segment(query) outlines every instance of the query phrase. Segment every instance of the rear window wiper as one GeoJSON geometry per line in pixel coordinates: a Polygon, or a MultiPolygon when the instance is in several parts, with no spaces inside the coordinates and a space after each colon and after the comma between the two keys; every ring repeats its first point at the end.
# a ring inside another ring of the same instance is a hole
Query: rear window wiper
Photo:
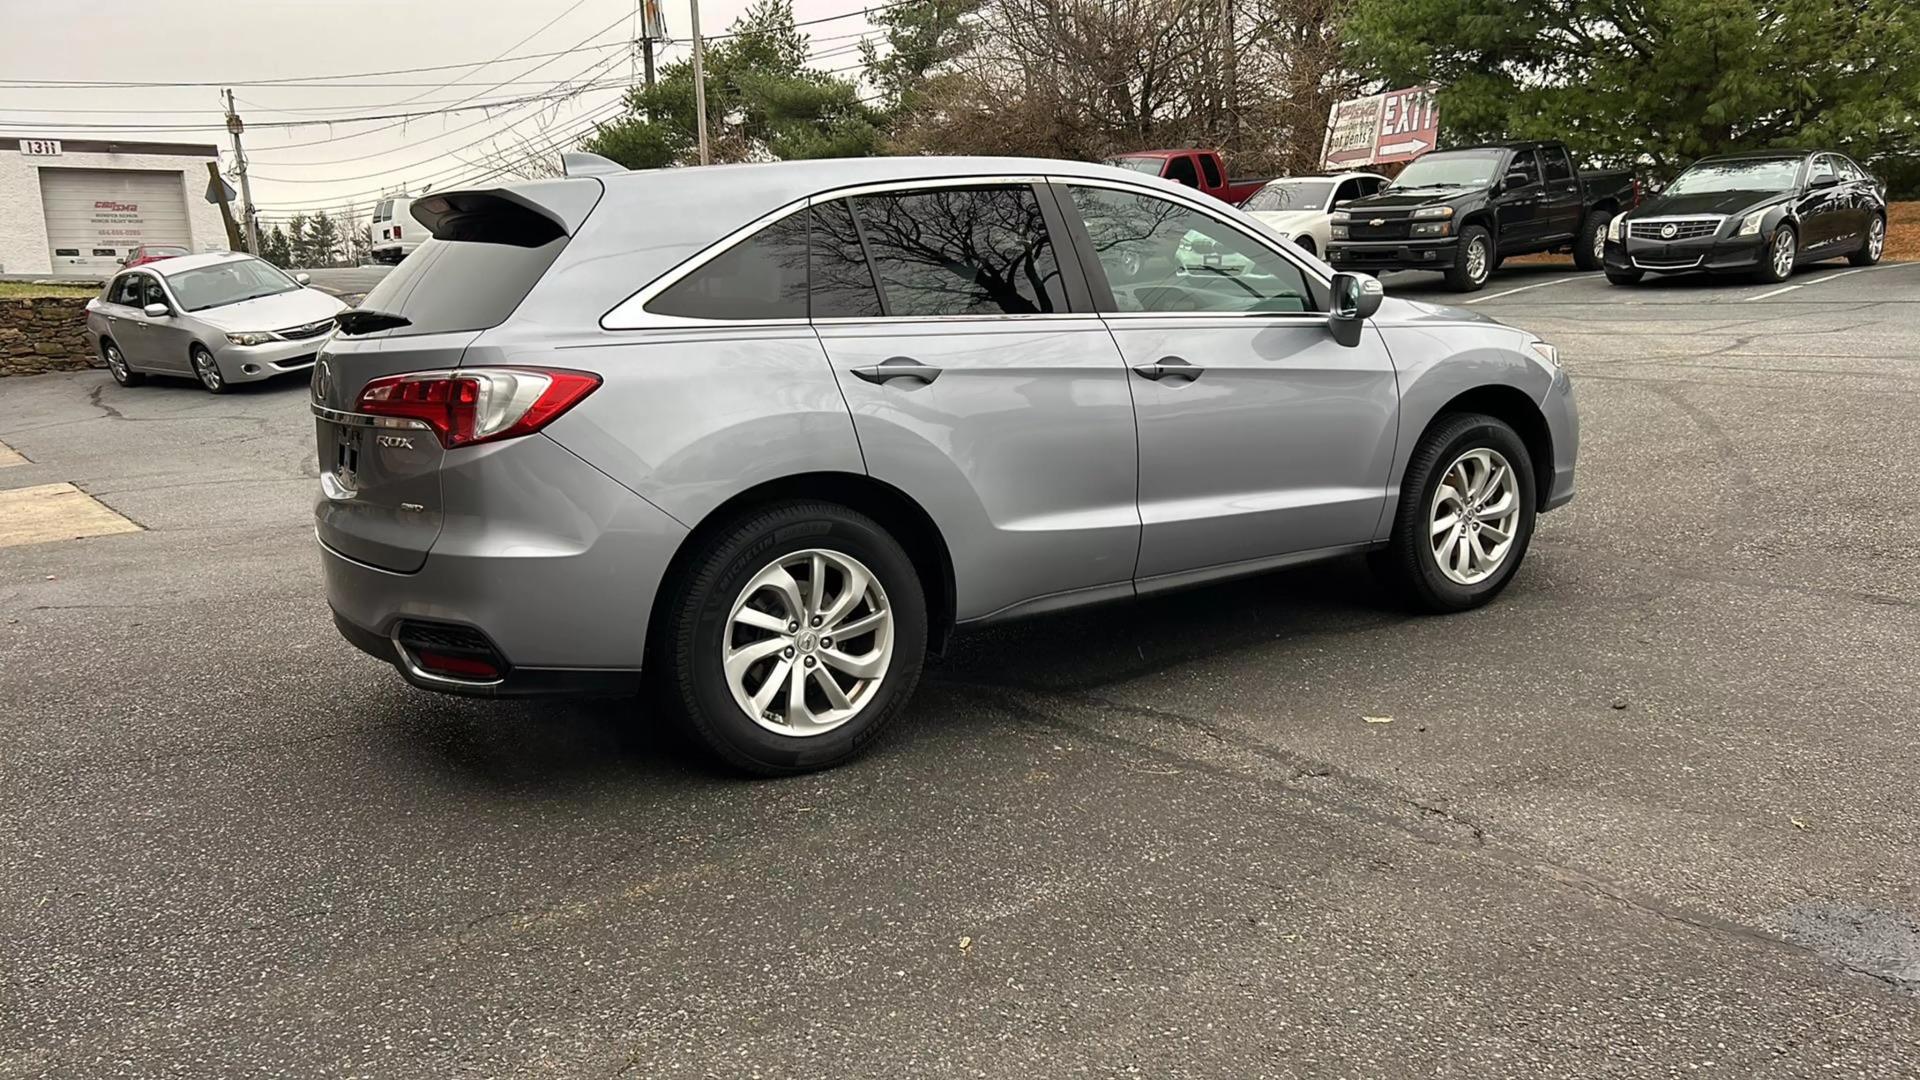
{"type": "Polygon", "coordinates": [[[411,325],[411,320],[398,314],[363,308],[356,308],[337,313],[334,318],[336,325],[342,333],[350,335],[367,333],[411,325]]]}

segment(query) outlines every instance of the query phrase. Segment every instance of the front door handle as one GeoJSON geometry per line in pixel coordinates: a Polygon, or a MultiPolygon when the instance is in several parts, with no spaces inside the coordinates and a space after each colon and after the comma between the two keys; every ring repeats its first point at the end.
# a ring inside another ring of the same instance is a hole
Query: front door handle
{"type": "Polygon", "coordinates": [[[881,364],[850,369],[855,376],[870,383],[883,384],[895,379],[910,378],[930,383],[938,377],[942,369],[930,366],[908,357],[897,356],[885,360],[881,364]]]}
{"type": "Polygon", "coordinates": [[[1190,382],[1196,379],[1204,372],[1204,368],[1195,366],[1177,356],[1162,357],[1159,363],[1138,365],[1132,367],[1133,372],[1138,376],[1151,380],[1158,381],[1171,378],[1180,381],[1190,382]]]}

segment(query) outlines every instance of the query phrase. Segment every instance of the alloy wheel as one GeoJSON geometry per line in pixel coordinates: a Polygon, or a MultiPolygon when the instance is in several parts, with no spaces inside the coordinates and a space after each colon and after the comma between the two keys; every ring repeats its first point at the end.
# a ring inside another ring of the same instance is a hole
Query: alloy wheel
{"type": "Polygon", "coordinates": [[[857,716],[876,696],[891,664],[894,642],[893,614],[879,580],[861,562],[843,553],[822,549],[810,549],[779,556],[745,584],[731,609],[723,638],[723,666],[728,685],[738,706],[760,727],[785,736],[812,736],[831,731],[857,716]]]}
{"type": "Polygon", "coordinates": [[[1883,254],[1886,227],[1883,219],[1876,217],[1870,226],[1868,242],[1868,253],[1872,261],[1878,261],[1883,254]]]}
{"type": "Polygon", "coordinates": [[[207,390],[218,392],[224,385],[223,377],[213,356],[204,350],[195,350],[192,354],[192,362],[196,375],[207,390]]]}
{"type": "Polygon", "coordinates": [[[1485,241],[1477,237],[1469,243],[1467,254],[1467,272],[1470,280],[1476,283],[1484,281],[1488,273],[1488,259],[1485,241]]]}
{"type": "Polygon", "coordinates": [[[1771,257],[1774,275],[1779,278],[1786,278],[1792,273],[1795,255],[1795,243],[1793,231],[1785,227],[1776,231],[1771,257]]]}
{"type": "Polygon", "coordinates": [[[1476,585],[1494,574],[1504,564],[1515,537],[1521,506],[1518,478],[1505,457],[1494,449],[1483,447],[1467,450],[1448,467],[1431,501],[1429,518],[1431,550],[1437,566],[1448,579],[1460,585],[1476,585]]]}
{"type": "Polygon", "coordinates": [[[1595,230],[1592,248],[1592,254],[1595,262],[1603,262],[1606,242],[1606,227],[1604,224],[1599,228],[1595,230]]]}
{"type": "Polygon", "coordinates": [[[108,344],[105,349],[105,358],[109,369],[116,381],[123,384],[127,382],[131,372],[123,356],[116,345],[108,344]]]}

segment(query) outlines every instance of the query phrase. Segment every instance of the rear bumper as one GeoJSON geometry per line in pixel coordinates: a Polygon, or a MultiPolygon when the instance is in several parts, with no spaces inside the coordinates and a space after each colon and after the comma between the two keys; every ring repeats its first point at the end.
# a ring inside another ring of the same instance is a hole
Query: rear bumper
{"type": "Polygon", "coordinates": [[[344,637],[399,669],[408,681],[428,689],[479,695],[620,692],[637,684],[655,592],[687,531],[679,523],[542,435],[451,452],[439,473],[446,503],[441,526],[418,570],[398,573],[350,557],[322,541],[319,545],[327,600],[344,637]],[[468,628],[490,642],[506,673],[501,680],[446,681],[414,667],[394,639],[403,620],[468,628]]]}
{"type": "Polygon", "coordinates": [[[499,680],[474,680],[437,677],[424,670],[393,636],[356,623],[336,610],[332,614],[337,629],[348,642],[371,656],[393,665],[406,681],[419,688],[465,696],[486,697],[565,696],[609,697],[630,696],[640,690],[640,669],[586,669],[509,667],[499,680]]]}
{"type": "Polygon", "coordinates": [[[1373,272],[1384,270],[1419,270],[1444,271],[1452,269],[1456,261],[1458,248],[1457,236],[1443,239],[1426,241],[1332,241],[1327,246],[1326,261],[1337,269],[1373,272]]]}
{"type": "Polygon", "coordinates": [[[1629,237],[1622,241],[1610,240],[1605,245],[1604,261],[1607,268],[1617,271],[1635,271],[1664,273],[1742,271],[1755,269],[1765,257],[1770,237],[1763,234],[1745,237],[1706,237],[1696,240],[1670,243],[1629,237]]]}

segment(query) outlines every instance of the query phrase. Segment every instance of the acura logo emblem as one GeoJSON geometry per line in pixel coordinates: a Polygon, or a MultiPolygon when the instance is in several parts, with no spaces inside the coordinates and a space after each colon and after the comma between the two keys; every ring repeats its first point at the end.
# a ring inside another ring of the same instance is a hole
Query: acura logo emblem
{"type": "Polygon", "coordinates": [[[312,385],[313,395],[316,401],[324,403],[331,393],[332,387],[332,375],[329,363],[323,358],[315,366],[312,385]]]}
{"type": "Polygon", "coordinates": [[[1660,230],[1661,237],[1665,239],[1671,239],[1675,237],[1677,233],[1677,226],[1672,223],[1663,224],[1660,230]]]}

